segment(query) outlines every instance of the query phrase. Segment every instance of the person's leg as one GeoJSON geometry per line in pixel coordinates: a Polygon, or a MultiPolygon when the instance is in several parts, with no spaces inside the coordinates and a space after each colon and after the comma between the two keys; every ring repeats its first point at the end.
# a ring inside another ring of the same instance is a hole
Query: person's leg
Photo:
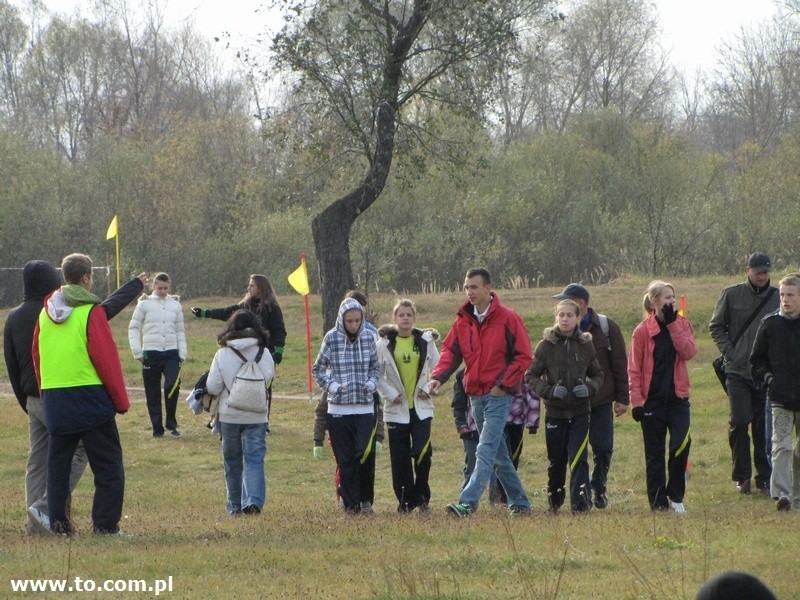
{"type": "Polygon", "coordinates": [[[48,445],[47,480],[48,500],[48,512],[50,519],[51,530],[56,533],[64,533],[68,534],[72,532],[72,527],[67,515],[67,505],[69,501],[69,477],[72,458],[80,437],[79,435],[50,435],[48,445]]]}
{"type": "Polygon", "coordinates": [[[122,449],[115,419],[111,419],[105,423],[81,433],[81,436],[94,477],[95,490],[92,509],[92,519],[95,532],[102,533],[116,533],[119,528],[124,498],[125,478],[122,449]]]}
{"type": "Polygon", "coordinates": [[[411,429],[411,455],[414,467],[414,484],[415,506],[427,507],[431,496],[429,477],[432,461],[432,451],[431,434],[432,418],[420,420],[412,408],[411,429]]]}
{"type": "Polygon", "coordinates": [[[792,491],[792,438],[793,412],[773,405],[772,410],[772,423],[773,427],[772,446],[771,496],[775,499],[790,498],[792,491]]]}
{"type": "Polygon", "coordinates": [[[167,430],[173,431],[177,430],[177,423],[176,414],[178,399],[180,392],[180,375],[181,365],[178,350],[173,350],[165,353],[165,357],[163,369],[164,379],[165,426],[167,430]]]}
{"type": "Polygon", "coordinates": [[[242,508],[243,466],[242,425],[220,422],[220,431],[222,439],[222,450],[227,493],[227,512],[232,515],[240,513],[242,508]]]}
{"type": "Polygon", "coordinates": [[[764,391],[752,387],[751,392],[753,419],[752,426],[753,456],[753,460],[756,473],[755,480],[755,485],[758,490],[768,490],[771,473],[771,465],[766,452],[767,445],[765,415],[766,417],[766,395],[764,391]]]}
{"type": "Polygon", "coordinates": [[[479,441],[476,450],[476,464],[469,481],[462,491],[458,503],[469,506],[473,510],[477,509],[480,499],[488,484],[492,472],[495,468],[498,455],[498,450],[501,446],[510,465],[510,460],[503,436],[504,429],[510,408],[511,396],[501,396],[493,397],[489,395],[471,397],[473,410],[479,432],[479,441]]]}
{"type": "Polygon", "coordinates": [[[729,420],[728,439],[732,457],[732,480],[740,483],[745,489],[749,489],[749,485],[742,482],[749,482],[752,476],[749,427],[754,420],[754,416],[750,385],[744,378],[734,375],[726,377],[728,391],[729,405],[729,420]]]}
{"type": "Polygon", "coordinates": [[[768,394],[766,394],[765,401],[765,415],[764,419],[765,425],[765,434],[766,444],[765,449],[767,458],[771,469],[773,468],[772,459],[772,449],[773,427],[772,407],[770,402],[768,394]]]}
{"type": "MultiPolygon", "coordinates": [[[[488,497],[490,505],[494,506],[500,504],[507,506],[508,502],[506,494],[498,480],[496,472],[493,470],[490,476],[488,487],[488,497]]],[[[503,442],[508,449],[509,455],[511,454],[511,448],[508,436],[508,423],[506,423],[503,434],[503,442]]]]}
{"type": "Polygon", "coordinates": [[[393,490],[399,503],[398,510],[407,510],[413,507],[415,502],[414,491],[414,481],[411,451],[411,425],[387,421],[386,426],[388,438],[393,490]]]}
{"type": "MultiPolygon", "coordinates": [[[[27,401],[27,406],[29,426],[29,438],[30,442],[28,459],[26,469],[26,507],[35,507],[47,515],[46,502],[43,507],[39,505],[46,496],[48,450],[49,438],[44,419],[44,415],[41,398],[28,396],[27,401]]],[[[30,518],[29,525],[33,525],[30,518]]]]}
{"type": "Polygon", "coordinates": [[[356,438],[355,415],[331,415],[330,424],[330,436],[334,441],[333,448],[339,472],[339,492],[345,511],[352,513],[360,512],[361,492],[358,480],[358,457],[359,453],[356,444],[356,438]]]}
{"type": "Polygon", "coordinates": [[[266,501],[266,479],[264,462],[267,453],[266,434],[266,423],[242,425],[242,450],[244,462],[244,468],[241,503],[244,511],[248,507],[255,507],[260,511],[266,501]]]}
{"type": "Polygon", "coordinates": [[[575,512],[584,512],[590,510],[592,504],[591,487],[589,473],[588,451],[590,420],[590,413],[569,419],[567,441],[567,454],[570,473],[570,488],[571,510],[575,512]]]}
{"type": "MultiPolygon", "coordinates": [[[[501,438],[495,455],[494,470],[500,483],[506,495],[509,509],[529,512],[531,508],[530,502],[525,492],[517,471],[512,463],[507,444],[502,442],[503,431],[499,429],[501,438]]],[[[485,424],[490,421],[495,421],[502,424],[503,430],[513,401],[513,395],[490,396],[490,400],[484,410],[485,424]]]]}
{"type": "Polygon", "coordinates": [[[524,436],[525,428],[523,424],[506,423],[505,430],[510,457],[515,470],[518,468],[524,443],[524,436]]]}
{"type": "Polygon", "coordinates": [[[161,406],[161,379],[163,371],[163,363],[161,359],[161,352],[148,351],[146,358],[143,359],[142,373],[146,402],[154,436],[159,436],[163,435],[164,431],[161,406]]]}
{"type": "Polygon", "coordinates": [[[611,462],[613,450],[613,401],[602,405],[593,407],[590,414],[589,429],[589,442],[592,449],[594,466],[591,477],[591,489],[595,507],[604,508],[608,505],[607,492],[607,478],[611,462]]]}
{"type": "Polygon", "coordinates": [[[567,444],[568,436],[568,420],[545,417],[545,437],[548,461],[548,475],[547,492],[549,509],[555,513],[563,504],[565,497],[565,487],[568,452],[567,444]]]}
{"type": "Polygon", "coordinates": [[[357,453],[357,474],[362,512],[365,508],[365,503],[373,504],[374,500],[375,458],[375,439],[377,422],[375,413],[356,415],[356,428],[355,432],[357,453]]]}
{"type": "Polygon", "coordinates": [[[795,509],[800,509],[800,411],[792,411],[793,417],[794,446],[792,458],[792,504],[795,509]]]}
{"type": "Polygon", "coordinates": [[[478,443],[477,434],[467,438],[463,438],[462,441],[465,453],[465,459],[464,466],[462,470],[463,476],[463,480],[460,488],[462,491],[467,484],[475,468],[476,454],[478,443]]]}
{"type": "Polygon", "coordinates": [[[667,404],[667,424],[669,432],[669,448],[667,494],[668,498],[675,503],[682,503],[684,498],[686,486],[686,468],[691,445],[690,426],[690,404],[688,400],[673,400],[667,404]]]}
{"type": "Polygon", "coordinates": [[[646,484],[649,503],[651,508],[657,510],[669,508],[666,490],[666,477],[665,450],[667,426],[663,406],[653,400],[646,402],[641,422],[643,437],[646,466],[646,484]]]}

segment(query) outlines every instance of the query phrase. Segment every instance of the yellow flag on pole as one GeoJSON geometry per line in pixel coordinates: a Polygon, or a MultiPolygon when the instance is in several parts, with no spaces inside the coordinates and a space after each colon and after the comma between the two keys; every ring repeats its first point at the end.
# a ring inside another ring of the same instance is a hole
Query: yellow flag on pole
{"type": "Polygon", "coordinates": [[[303,259],[300,266],[288,276],[288,281],[293,289],[302,296],[308,295],[310,291],[309,286],[306,263],[303,259]]]}
{"type": "Polygon", "coordinates": [[[107,231],[106,240],[114,238],[118,235],[118,217],[119,216],[115,215],[110,224],[107,231]]]}

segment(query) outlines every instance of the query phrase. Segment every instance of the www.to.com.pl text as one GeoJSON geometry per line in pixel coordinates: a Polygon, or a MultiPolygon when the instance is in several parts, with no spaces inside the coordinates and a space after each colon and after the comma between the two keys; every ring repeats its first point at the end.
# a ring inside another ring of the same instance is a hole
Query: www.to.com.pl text
{"type": "Polygon", "coordinates": [[[148,592],[158,596],[163,592],[173,592],[173,577],[169,576],[165,579],[146,580],[142,579],[112,579],[100,581],[75,577],[71,580],[67,579],[10,579],[11,592],[148,592]]]}

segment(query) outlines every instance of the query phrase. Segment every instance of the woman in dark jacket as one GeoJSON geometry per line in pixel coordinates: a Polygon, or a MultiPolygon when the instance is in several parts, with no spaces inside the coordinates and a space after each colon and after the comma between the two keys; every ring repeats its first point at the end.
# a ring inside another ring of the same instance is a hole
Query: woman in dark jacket
{"type": "Polygon", "coordinates": [[[197,318],[209,318],[226,321],[239,309],[245,309],[249,310],[258,316],[262,327],[269,333],[268,348],[276,365],[281,362],[286,338],[286,331],[283,316],[270,281],[265,275],[257,274],[250,275],[246,294],[240,302],[223,308],[206,309],[194,307],[190,309],[197,318]]]}
{"type": "Polygon", "coordinates": [[[546,408],[546,443],[549,463],[548,470],[548,499],[550,511],[557,512],[565,499],[566,468],[570,468],[570,492],[571,508],[574,513],[588,512],[592,505],[588,458],[589,421],[591,409],[590,398],[602,385],[603,373],[597,361],[591,335],[579,331],[580,308],[573,300],[562,300],[555,308],[555,326],[544,330],[543,340],[536,346],[533,363],[526,372],[525,381],[544,401],[546,408]]]}

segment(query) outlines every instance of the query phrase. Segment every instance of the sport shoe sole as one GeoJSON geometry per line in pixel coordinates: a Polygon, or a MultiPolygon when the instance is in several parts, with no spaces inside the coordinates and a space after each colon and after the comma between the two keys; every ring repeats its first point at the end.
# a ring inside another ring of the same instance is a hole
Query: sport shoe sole
{"type": "Polygon", "coordinates": [[[447,505],[446,509],[448,513],[454,516],[461,518],[465,518],[470,516],[472,512],[471,508],[466,505],[458,503],[452,503],[447,505]]]}

